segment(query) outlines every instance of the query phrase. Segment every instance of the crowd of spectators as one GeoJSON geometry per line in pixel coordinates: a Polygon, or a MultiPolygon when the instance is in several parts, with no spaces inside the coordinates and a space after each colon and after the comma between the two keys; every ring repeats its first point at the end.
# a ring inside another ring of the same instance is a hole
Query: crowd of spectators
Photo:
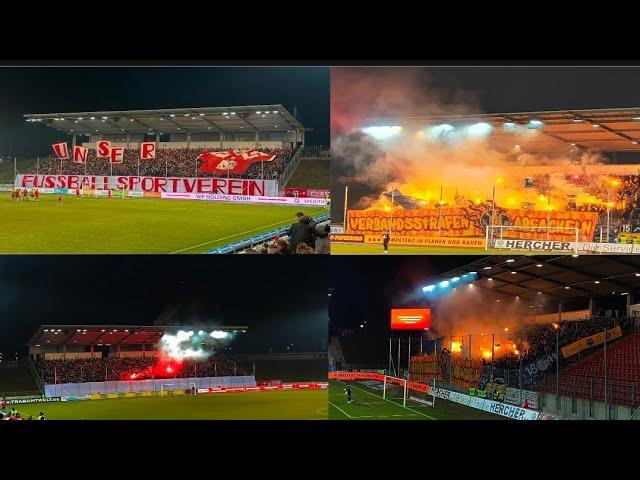
{"type": "Polygon", "coordinates": [[[284,235],[276,237],[270,243],[245,250],[242,254],[330,254],[330,243],[329,239],[330,227],[328,223],[317,224],[314,219],[300,211],[296,213],[296,220],[284,235]]]}
{"type": "MultiPolygon", "coordinates": [[[[40,160],[37,173],[41,174],[90,175],[139,176],[173,177],[227,177],[226,173],[211,174],[201,171],[202,161],[197,159],[203,152],[226,151],[229,149],[195,148],[166,148],[157,150],[156,158],[152,160],[139,160],[139,149],[124,149],[123,163],[111,165],[109,158],[96,158],[96,149],[89,149],[86,164],[74,163],[70,160],[61,160],[54,156],[40,160]]],[[[252,163],[243,174],[229,174],[229,178],[277,179],[285,169],[292,156],[290,149],[278,149],[258,148],[257,151],[268,153],[275,156],[274,160],[252,163]]]]}
{"type": "MultiPolygon", "coordinates": [[[[596,316],[582,320],[564,321],[550,324],[536,324],[527,326],[517,333],[518,338],[517,343],[523,364],[527,364],[556,353],[556,334],[559,348],[566,346],[582,338],[588,337],[619,325],[624,330],[629,327],[631,320],[627,317],[596,316]]],[[[518,368],[520,357],[512,353],[493,362],[496,367],[518,368]]]]}
{"type": "MultiPolygon", "coordinates": [[[[42,360],[35,363],[37,371],[44,384],[76,383],[131,380],[131,374],[135,374],[138,379],[155,377],[154,368],[159,360],[155,358],[134,358],[128,357],[120,358],[110,357],[95,359],[42,360]]],[[[217,354],[207,358],[197,360],[189,359],[175,364],[179,366],[170,375],[163,373],[157,377],[168,378],[181,378],[245,375],[244,371],[233,362],[229,357],[222,354],[217,354]]]]}

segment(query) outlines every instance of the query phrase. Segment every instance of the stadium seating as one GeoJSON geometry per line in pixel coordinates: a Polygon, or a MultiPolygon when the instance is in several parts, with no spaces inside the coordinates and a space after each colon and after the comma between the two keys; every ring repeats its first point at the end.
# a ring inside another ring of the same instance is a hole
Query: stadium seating
{"type": "MultiPolygon", "coordinates": [[[[640,404],[640,334],[633,334],[617,341],[607,348],[607,397],[610,402],[623,405],[636,406],[640,404]]],[[[603,401],[605,397],[604,382],[604,349],[600,349],[585,359],[561,371],[560,376],[560,394],[603,401]]],[[[552,393],[556,391],[556,375],[547,375],[535,385],[537,389],[552,393]]]]}
{"type": "MultiPolygon", "coordinates": [[[[138,171],[141,176],[197,177],[226,176],[218,174],[216,175],[200,172],[200,162],[196,159],[202,152],[225,151],[229,149],[195,148],[170,148],[158,149],[156,159],[139,161],[139,149],[124,149],[124,156],[123,163],[111,165],[109,158],[97,158],[95,149],[89,149],[86,165],[86,174],[91,175],[138,175],[138,171]]],[[[275,160],[262,163],[258,162],[250,165],[245,173],[241,175],[228,175],[232,178],[263,178],[263,166],[265,179],[277,179],[284,170],[295,152],[289,149],[256,149],[276,156],[275,160]]],[[[61,160],[53,156],[41,160],[37,173],[42,174],[62,174],[85,175],[85,164],[74,163],[70,160],[61,160]]]]}

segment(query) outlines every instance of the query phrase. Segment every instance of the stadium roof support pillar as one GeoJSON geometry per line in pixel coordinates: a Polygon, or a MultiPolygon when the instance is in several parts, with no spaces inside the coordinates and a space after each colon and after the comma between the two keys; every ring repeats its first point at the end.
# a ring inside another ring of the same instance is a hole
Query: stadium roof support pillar
{"type": "Polygon", "coordinates": [[[558,308],[558,318],[559,322],[562,322],[562,320],[563,304],[564,303],[560,302],[558,308]]]}
{"type": "Polygon", "coordinates": [[[119,342],[116,346],[116,358],[120,358],[120,345],[119,342]]]}
{"type": "Polygon", "coordinates": [[[187,148],[191,147],[190,146],[191,138],[191,134],[189,131],[186,136],[187,142],[187,148]]]}
{"type": "Polygon", "coordinates": [[[73,149],[76,145],[77,141],[77,136],[75,132],[72,137],[72,147],[73,149]]]}
{"type": "Polygon", "coordinates": [[[257,129],[255,132],[255,141],[254,148],[258,149],[259,137],[259,133],[257,129]]]}
{"type": "Polygon", "coordinates": [[[66,360],[66,356],[67,348],[66,343],[62,345],[63,360],[66,360]]]}
{"type": "Polygon", "coordinates": [[[130,147],[130,142],[131,138],[130,133],[127,133],[126,138],[126,148],[129,149],[130,147]]]}
{"type": "Polygon", "coordinates": [[[630,291],[626,296],[626,315],[627,317],[631,317],[631,306],[632,302],[631,293],[630,291]]]}
{"type": "Polygon", "coordinates": [[[156,133],[155,138],[156,143],[159,143],[160,141],[160,134],[158,133],[156,133]]]}
{"type": "Polygon", "coordinates": [[[219,136],[220,148],[222,149],[224,146],[224,134],[222,130],[219,132],[219,136]]]}

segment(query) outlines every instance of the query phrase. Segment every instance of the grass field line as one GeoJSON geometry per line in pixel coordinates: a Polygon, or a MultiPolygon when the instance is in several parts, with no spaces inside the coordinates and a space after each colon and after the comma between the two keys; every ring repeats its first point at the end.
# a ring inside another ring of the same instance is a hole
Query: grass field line
{"type": "MultiPolygon", "coordinates": [[[[362,388],[352,385],[352,387],[363,392],[376,397],[384,400],[388,402],[406,409],[415,413],[431,419],[436,421],[436,418],[430,416],[406,406],[400,404],[389,399],[387,399],[366,390],[362,388]]],[[[339,381],[345,385],[347,385],[345,383],[339,380],[339,381]]]]}
{"type": "Polygon", "coordinates": [[[342,413],[349,418],[361,418],[359,417],[354,417],[350,415],[339,407],[330,401],[327,402],[334,407],[342,413]]]}
{"type": "MultiPolygon", "coordinates": [[[[288,219],[283,221],[274,223],[269,225],[263,226],[250,230],[243,232],[238,233],[233,235],[209,241],[175,251],[169,254],[175,254],[180,253],[197,248],[213,243],[226,240],[267,228],[277,226],[288,223],[296,223],[291,220],[292,219],[288,219]]],[[[317,213],[322,210],[317,211],[312,213],[317,213]]]]}

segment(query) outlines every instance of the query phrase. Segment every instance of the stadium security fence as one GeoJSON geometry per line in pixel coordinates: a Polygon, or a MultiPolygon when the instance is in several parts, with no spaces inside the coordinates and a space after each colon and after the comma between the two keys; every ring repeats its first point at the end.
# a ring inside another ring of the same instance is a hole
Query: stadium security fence
{"type": "Polygon", "coordinates": [[[160,391],[190,391],[194,385],[196,389],[220,388],[255,387],[256,383],[254,376],[228,376],[224,377],[205,377],[150,379],[144,380],[73,383],[45,385],[45,396],[50,397],[86,397],[94,395],[119,394],[149,392],[153,395],[160,395],[160,391]],[[167,385],[171,385],[173,390],[167,389],[167,385]]]}

